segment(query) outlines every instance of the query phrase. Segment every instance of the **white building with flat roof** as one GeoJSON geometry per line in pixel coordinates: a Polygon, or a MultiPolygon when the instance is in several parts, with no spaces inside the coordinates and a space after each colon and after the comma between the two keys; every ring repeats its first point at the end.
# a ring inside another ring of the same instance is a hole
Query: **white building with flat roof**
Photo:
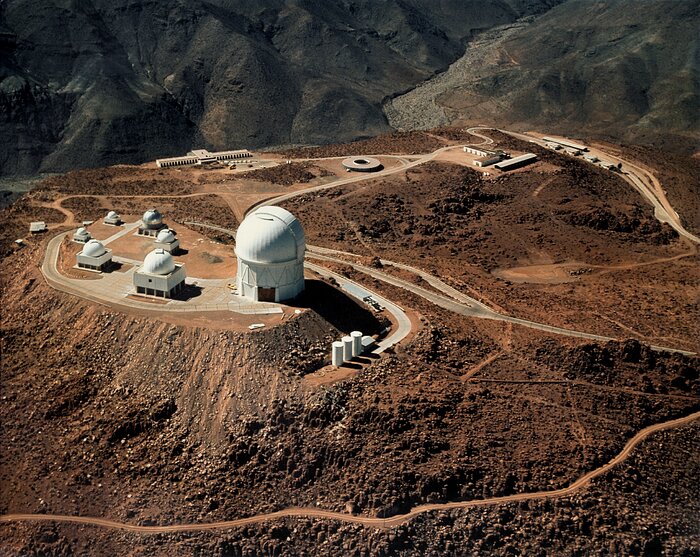
{"type": "Polygon", "coordinates": [[[184,265],[175,263],[171,254],[159,248],[151,252],[146,256],[142,265],[134,272],[133,283],[137,293],[162,298],[171,298],[181,292],[185,286],[186,271],[184,265]]]}
{"type": "Polygon", "coordinates": [[[237,230],[235,251],[238,263],[237,285],[239,294],[256,301],[279,302],[294,298],[302,292],[305,286],[304,275],[305,236],[301,223],[288,211],[278,206],[264,206],[256,209],[245,218],[237,230]]]}
{"type": "Polygon", "coordinates": [[[159,231],[156,237],[154,245],[156,249],[160,248],[172,254],[172,253],[176,252],[180,245],[179,241],[172,230],[165,228],[159,231]]]}
{"type": "Polygon", "coordinates": [[[216,152],[210,152],[205,149],[196,149],[189,152],[185,156],[161,159],[156,160],[157,167],[169,167],[204,164],[210,163],[218,161],[244,159],[251,158],[252,154],[247,149],[216,152]]]}
{"type": "Polygon", "coordinates": [[[79,243],[84,243],[88,242],[91,238],[90,233],[84,227],[80,227],[74,232],[73,237],[73,241],[79,243]]]}
{"type": "Polygon", "coordinates": [[[103,271],[111,264],[112,258],[112,252],[108,249],[99,241],[95,239],[90,239],[85,244],[82,250],[76,256],[78,268],[86,269],[96,271],[103,271]]]}

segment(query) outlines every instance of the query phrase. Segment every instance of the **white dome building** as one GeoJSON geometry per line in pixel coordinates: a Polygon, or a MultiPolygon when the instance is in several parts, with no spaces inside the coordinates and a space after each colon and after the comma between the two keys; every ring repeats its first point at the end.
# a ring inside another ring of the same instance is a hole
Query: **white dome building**
{"type": "Polygon", "coordinates": [[[109,211],[107,215],[104,220],[104,223],[110,225],[117,226],[121,224],[121,219],[119,214],[114,211],[109,211]]]}
{"type": "Polygon", "coordinates": [[[143,215],[141,220],[143,224],[138,228],[138,234],[141,235],[156,237],[158,233],[161,229],[166,228],[166,226],[163,222],[163,216],[157,209],[148,209],[143,215]]]}
{"type": "Polygon", "coordinates": [[[275,206],[264,206],[256,209],[245,218],[237,230],[235,251],[238,262],[237,286],[239,294],[257,301],[278,302],[294,298],[304,290],[304,272],[303,265],[305,250],[305,238],[303,228],[297,219],[285,209],[275,206]]]}
{"type": "Polygon", "coordinates": [[[179,247],[179,241],[176,237],[174,232],[168,228],[164,228],[159,231],[156,237],[155,244],[155,249],[160,248],[170,253],[174,253],[179,247]]]}
{"type": "Polygon", "coordinates": [[[170,253],[162,249],[158,248],[148,254],[145,258],[143,264],[134,272],[133,281],[137,293],[163,298],[172,298],[184,288],[186,275],[184,265],[177,264],[170,253]]]}
{"type": "Polygon", "coordinates": [[[76,255],[78,269],[79,268],[97,271],[102,271],[111,264],[112,258],[112,254],[111,250],[105,248],[101,242],[95,239],[90,239],[85,244],[82,251],[76,255]]]}
{"type": "Polygon", "coordinates": [[[79,227],[73,235],[73,241],[79,243],[85,243],[92,238],[87,229],[83,227],[79,227]]]}

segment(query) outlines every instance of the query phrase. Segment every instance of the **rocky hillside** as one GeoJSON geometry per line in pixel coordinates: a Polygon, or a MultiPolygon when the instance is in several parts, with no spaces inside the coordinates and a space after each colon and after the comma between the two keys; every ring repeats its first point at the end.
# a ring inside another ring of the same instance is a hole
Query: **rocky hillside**
{"type": "Polygon", "coordinates": [[[568,134],[623,138],[633,142],[653,142],[690,152],[697,146],[700,99],[698,92],[697,30],[700,25],[700,12],[695,1],[646,0],[641,10],[637,3],[613,0],[605,2],[565,2],[536,18],[530,18],[486,32],[468,45],[465,55],[446,72],[416,89],[391,101],[386,107],[389,123],[401,129],[429,128],[459,120],[540,129],[568,134]]]}
{"type": "Polygon", "coordinates": [[[381,108],[382,99],[409,89],[450,64],[462,54],[465,42],[478,31],[511,22],[525,15],[543,12],[562,0],[494,0],[486,12],[479,2],[407,0],[259,1],[240,0],[131,2],[126,0],[92,0],[65,3],[52,0],[10,0],[0,5],[0,169],[5,173],[18,174],[148,160],[158,156],[175,155],[191,147],[226,148],[338,141],[373,135],[389,129],[381,108]]]}

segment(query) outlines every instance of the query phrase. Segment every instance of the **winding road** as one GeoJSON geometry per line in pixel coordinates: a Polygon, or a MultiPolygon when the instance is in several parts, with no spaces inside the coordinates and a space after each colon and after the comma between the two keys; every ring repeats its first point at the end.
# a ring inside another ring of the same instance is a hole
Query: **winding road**
{"type": "MultiPolygon", "coordinates": [[[[228,529],[287,518],[301,518],[324,519],[378,528],[392,528],[405,523],[424,513],[500,505],[515,502],[567,497],[587,487],[593,479],[603,475],[627,459],[638,445],[654,433],[688,425],[700,419],[700,411],[687,416],[650,426],[640,431],[626,443],[622,451],[606,464],[587,473],[566,487],[559,489],[465,501],[420,505],[405,513],[386,518],[360,516],[314,508],[290,508],[227,521],[151,526],[133,524],[97,517],[45,514],[0,514],[0,523],[25,522],[58,522],[78,524],[146,534],[160,534],[228,529]]],[[[459,314],[507,322],[558,334],[603,341],[616,340],[609,337],[555,327],[501,314],[444,283],[439,279],[419,269],[386,260],[385,264],[413,272],[428,282],[437,292],[426,289],[376,269],[341,259],[334,255],[354,255],[308,245],[310,258],[349,265],[362,273],[411,292],[439,306],[459,314]]],[[[678,216],[668,203],[658,182],[650,172],[622,160],[628,173],[622,176],[654,205],[657,218],[668,223],[683,236],[695,242],[700,240],[682,227],[678,216]]],[[[366,175],[360,175],[278,196],[263,202],[262,205],[274,205],[298,196],[339,186],[401,172],[432,160],[442,152],[463,146],[449,146],[411,160],[402,160],[401,166],[366,175]]],[[[405,337],[411,329],[407,317],[388,340],[393,343],[405,337]]],[[[308,263],[309,268],[358,287],[365,288],[318,265],[308,263]]],[[[52,275],[50,268],[46,268],[47,260],[55,259],[58,244],[51,244],[51,258],[48,252],[44,264],[44,274],[52,275]]],[[[491,139],[477,132],[491,128],[469,128],[469,132],[483,139],[483,144],[493,143],[491,139]]],[[[386,308],[393,307],[406,317],[401,308],[372,292],[386,308]]],[[[691,354],[691,352],[653,345],[652,349],[691,354]]],[[[504,132],[529,141],[539,142],[538,138],[510,132],[504,132]]],[[[211,225],[207,226],[228,233],[232,231],[211,225]]],[[[66,218],[71,217],[65,209],[66,218]]],[[[615,158],[606,153],[606,157],[615,158]]]]}
{"type": "MultiPolygon", "coordinates": [[[[673,208],[667,198],[660,182],[653,173],[637,165],[601,149],[588,146],[590,153],[602,159],[609,160],[615,164],[622,163],[622,170],[619,175],[637,190],[654,208],[654,215],[657,220],[670,226],[681,236],[695,243],[700,243],[700,238],[686,230],[681,223],[679,215],[673,208]]],[[[546,147],[546,141],[537,136],[505,130],[495,130],[521,140],[534,143],[542,147],[546,147]]],[[[487,130],[496,128],[481,127],[473,129],[487,130]]]]}
{"type": "MultiPolygon", "coordinates": [[[[328,255],[331,250],[325,248],[323,254],[314,251],[313,246],[308,246],[307,257],[347,265],[371,277],[411,292],[444,309],[466,316],[506,322],[554,334],[605,342],[620,340],[616,338],[553,326],[521,318],[509,316],[495,311],[484,304],[460,292],[446,284],[436,277],[410,266],[382,259],[382,263],[409,270],[417,274],[432,286],[446,295],[442,295],[424,288],[405,280],[373,268],[328,255]]],[[[649,345],[651,350],[689,355],[696,355],[693,352],[675,348],[657,345],[649,345]]]]}
{"type": "Polygon", "coordinates": [[[606,473],[629,458],[635,448],[642,442],[654,433],[688,425],[700,418],[700,411],[687,416],[665,422],[652,425],[640,431],[626,443],[622,451],[606,464],[587,473],[566,487],[549,491],[542,491],[465,501],[420,505],[405,513],[386,518],[365,517],[315,508],[293,507],[270,513],[265,513],[239,519],[206,523],[191,523],[162,526],[148,526],[95,517],[46,514],[10,514],[0,515],[0,523],[17,522],[58,522],[79,524],[144,534],[161,534],[200,531],[220,530],[253,525],[286,518],[301,518],[324,519],[376,528],[391,528],[399,526],[424,513],[500,505],[520,501],[529,501],[567,497],[588,486],[592,480],[606,473]]]}

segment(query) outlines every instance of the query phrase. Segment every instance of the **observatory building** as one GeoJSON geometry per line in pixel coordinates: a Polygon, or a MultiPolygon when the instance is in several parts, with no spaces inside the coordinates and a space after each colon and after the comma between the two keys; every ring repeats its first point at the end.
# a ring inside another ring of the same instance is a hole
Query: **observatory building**
{"type": "Polygon", "coordinates": [[[156,237],[155,248],[160,248],[172,254],[178,249],[180,244],[173,231],[169,229],[165,228],[159,231],[156,237]]]}
{"type": "Polygon", "coordinates": [[[78,268],[87,269],[97,271],[102,271],[111,264],[112,256],[111,250],[105,248],[99,240],[91,239],[85,243],[82,251],[77,254],[77,264],[78,268]]]}
{"type": "Polygon", "coordinates": [[[294,298],[304,290],[304,270],[305,238],[303,229],[299,221],[288,210],[275,206],[267,206],[256,209],[245,218],[237,230],[235,251],[238,264],[237,285],[239,294],[256,301],[280,302],[294,298]]]}
{"type": "Polygon", "coordinates": [[[156,237],[160,230],[167,227],[163,222],[163,218],[160,212],[155,209],[149,209],[144,214],[142,218],[142,224],[138,229],[138,235],[156,237]]]}
{"type": "Polygon", "coordinates": [[[163,298],[171,298],[182,290],[185,285],[186,274],[184,265],[176,264],[171,254],[162,249],[158,248],[148,254],[145,258],[142,265],[136,270],[133,276],[133,282],[137,293],[163,298]]]}
{"type": "Polygon", "coordinates": [[[104,224],[116,226],[119,226],[122,222],[119,214],[118,214],[114,211],[109,211],[105,219],[104,220],[104,224]]]}
{"type": "Polygon", "coordinates": [[[85,243],[91,239],[91,234],[83,227],[79,227],[73,235],[73,241],[79,243],[85,243]]]}

